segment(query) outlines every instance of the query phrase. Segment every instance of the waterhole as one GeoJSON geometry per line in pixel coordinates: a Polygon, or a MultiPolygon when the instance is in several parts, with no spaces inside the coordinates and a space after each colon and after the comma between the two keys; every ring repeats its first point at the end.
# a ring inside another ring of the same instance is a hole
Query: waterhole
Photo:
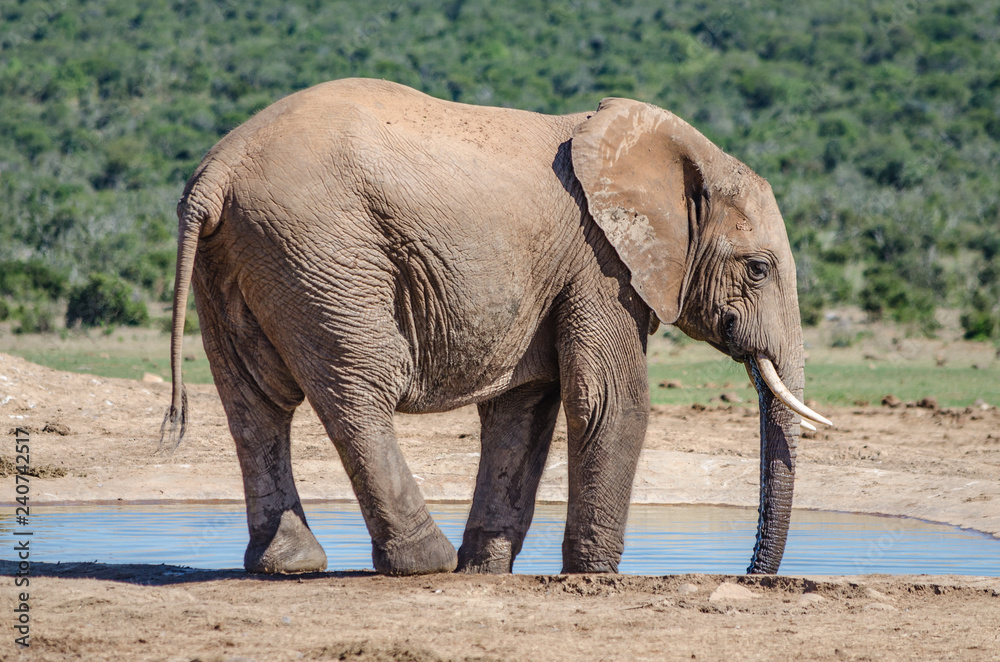
{"type": "MultiPolygon", "coordinates": [[[[32,507],[32,560],[43,562],[94,561],[113,564],[131,563],[166,564],[212,569],[241,567],[247,536],[245,515],[241,504],[196,504],[32,507]]],[[[955,574],[1000,576],[1000,540],[987,535],[912,519],[797,510],[793,515],[780,575],[894,574],[955,574]]],[[[757,515],[754,509],[716,506],[632,505],[620,569],[622,573],[656,575],[693,572],[736,574],[745,572],[753,548],[757,515]]],[[[306,505],[309,524],[327,553],[329,570],[371,569],[371,543],[356,502],[326,502],[306,505]]],[[[554,574],[559,572],[566,505],[538,505],[531,528],[513,571],[526,574],[554,574]]],[[[430,504],[436,522],[456,547],[460,544],[469,504],[430,504]]],[[[13,527],[11,514],[0,515],[0,528],[8,539],[13,527]]]]}

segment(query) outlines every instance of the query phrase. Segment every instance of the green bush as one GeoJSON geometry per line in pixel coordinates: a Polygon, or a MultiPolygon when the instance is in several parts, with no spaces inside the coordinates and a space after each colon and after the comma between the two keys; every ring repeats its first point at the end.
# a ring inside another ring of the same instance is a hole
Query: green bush
{"type": "Polygon", "coordinates": [[[935,309],[933,292],[920,287],[902,277],[897,266],[888,264],[879,264],[864,270],[865,284],[860,293],[861,306],[872,318],[877,320],[888,317],[897,322],[917,325],[924,333],[930,333],[938,327],[934,315],[935,309]]]}
{"type": "Polygon", "coordinates": [[[966,310],[961,316],[960,320],[964,333],[964,338],[968,340],[988,340],[1000,335],[1000,315],[986,310],[966,310]]]}
{"type": "Polygon", "coordinates": [[[26,261],[13,260],[0,262],[0,295],[6,295],[18,300],[42,298],[54,301],[63,296],[67,288],[68,280],[64,274],[52,268],[39,260],[30,260],[26,261]]]}
{"type": "Polygon", "coordinates": [[[799,306],[802,326],[813,327],[819,324],[823,316],[824,301],[822,295],[814,289],[809,292],[799,293],[799,306]]]}
{"type": "MultiPolygon", "coordinates": [[[[185,315],[184,330],[184,335],[192,335],[200,333],[200,322],[195,307],[189,307],[185,315]]],[[[172,317],[167,317],[161,319],[161,330],[165,333],[172,333],[172,317]]]]}
{"type": "Polygon", "coordinates": [[[55,316],[52,303],[35,303],[31,305],[19,307],[14,316],[20,320],[19,325],[13,329],[15,334],[38,333],[48,333],[56,330],[55,316]]]}
{"type": "Polygon", "coordinates": [[[148,312],[145,304],[128,284],[116,276],[94,272],[88,279],[87,283],[73,288],[70,292],[66,317],[66,326],[71,327],[78,323],[84,327],[117,325],[132,326],[142,326],[148,323],[148,312]]]}
{"type": "Polygon", "coordinates": [[[1000,297],[994,296],[995,292],[985,291],[978,291],[974,293],[969,304],[963,312],[960,319],[965,338],[971,340],[981,340],[1000,339],[1000,297]]]}

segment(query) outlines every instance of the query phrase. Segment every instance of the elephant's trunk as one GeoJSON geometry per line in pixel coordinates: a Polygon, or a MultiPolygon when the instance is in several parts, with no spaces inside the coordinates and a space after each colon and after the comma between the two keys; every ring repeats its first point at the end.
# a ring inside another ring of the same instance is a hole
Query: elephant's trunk
{"type": "MultiPolygon", "coordinates": [[[[759,519],[755,546],[750,564],[747,570],[748,574],[773,574],[777,572],[783,555],[791,513],[796,455],[800,432],[799,425],[800,417],[778,398],[762,376],[758,361],[750,360],[749,366],[759,399],[761,452],[759,519]]],[[[790,360],[782,361],[777,367],[777,375],[796,399],[801,402],[804,382],[803,354],[799,346],[790,360]]]]}

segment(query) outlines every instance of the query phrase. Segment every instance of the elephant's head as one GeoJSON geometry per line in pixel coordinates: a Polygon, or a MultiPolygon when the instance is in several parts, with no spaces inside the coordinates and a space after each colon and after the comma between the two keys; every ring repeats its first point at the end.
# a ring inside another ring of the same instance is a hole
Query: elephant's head
{"type": "Polygon", "coordinates": [[[830,422],[801,403],[804,361],[794,262],[782,218],[768,183],[673,114],[651,105],[623,99],[604,99],[595,114],[576,127],[572,142],[573,169],[585,192],[590,214],[631,272],[631,285],[662,321],[675,324],[691,337],[707,342],[746,366],[759,395],[761,430],[761,485],[757,541],[748,573],[776,573],[783,553],[791,510],[796,449],[801,426],[830,422]]]}

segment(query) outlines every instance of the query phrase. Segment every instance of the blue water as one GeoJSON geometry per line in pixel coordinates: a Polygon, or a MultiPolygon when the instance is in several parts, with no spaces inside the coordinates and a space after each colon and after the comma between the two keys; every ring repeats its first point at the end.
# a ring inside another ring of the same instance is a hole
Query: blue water
{"type": "MultiPolygon", "coordinates": [[[[137,563],[182,565],[198,568],[240,568],[248,534],[242,505],[187,504],[183,505],[125,505],[66,507],[32,507],[32,561],[45,562],[95,561],[103,563],[137,563]]],[[[794,511],[780,575],[893,574],[955,574],[1000,576],[1000,541],[990,536],[917,520],[814,511],[794,511]]],[[[621,573],[657,575],[692,572],[737,574],[745,572],[754,543],[756,512],[752,509],[712,506],[632,505],[626,537],[626,549],[619,569],[621,573]]],[[[371,569],[370,541],[356,503],[307,504],[308,522],[328,555],[329,570],[371,569]]],[[[514,571],[527,574],[554,574],[560,571],[565,505],[540,505],[514,571]]],[[[468,504],[431,504],[431,511],[440,527],[457,548],[461,541],[468,504]]],[[[11,539],[12,508],[0,515],[0,536],[11,539]]]]}

